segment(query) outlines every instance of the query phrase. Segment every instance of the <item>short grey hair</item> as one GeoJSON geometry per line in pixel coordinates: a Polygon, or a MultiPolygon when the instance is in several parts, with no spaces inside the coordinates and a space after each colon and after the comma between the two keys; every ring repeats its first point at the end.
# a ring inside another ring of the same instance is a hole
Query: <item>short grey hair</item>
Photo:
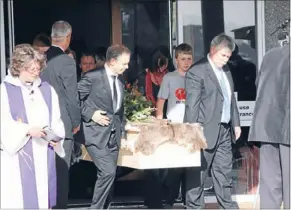
{"type": "Polygon", "coordinates": [[[62,40],[70,34],[72,33],[72,29],[71,25],[67,22],[62,20],[58,21],[57,21],[52,25],[51,38],[55,41],[60,41],[62,40]]]}
{"type": "Polygon", "coordinates": [[[211,42],[210,47],[218,48],[216,47],[223,48],[227,48],[233,52],[235,49],[236,45],[233,39],[229,36],[225,34],[220,34],[216,36],[215,36],[211,42]]]}

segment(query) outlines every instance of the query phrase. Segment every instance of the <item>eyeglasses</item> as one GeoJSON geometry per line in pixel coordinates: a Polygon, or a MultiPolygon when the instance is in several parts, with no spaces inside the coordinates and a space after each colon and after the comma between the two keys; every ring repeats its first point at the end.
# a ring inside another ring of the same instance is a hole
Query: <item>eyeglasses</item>
{"type": "Polygon", "coordinates": [[[31,68],[27,68],[26,71],[32,74],[35,73],[39,73],[40,71],[40,69],[35,67],[31,68]]]}
{"type": "Polygon", "coordinates": [[[73,36],[74,35],[70,34],[66,36],[66,38],[70,38],[71,42],[73,40],[73,36]]]}

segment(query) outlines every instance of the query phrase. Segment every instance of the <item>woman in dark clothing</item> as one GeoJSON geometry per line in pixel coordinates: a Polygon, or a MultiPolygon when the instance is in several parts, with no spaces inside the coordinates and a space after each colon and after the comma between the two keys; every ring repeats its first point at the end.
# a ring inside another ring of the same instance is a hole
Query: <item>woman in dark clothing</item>
{"type": "Polygon", "coordinates": [[[175,70],[175,68],[173,64],[173,60],[170,52],[168,47],[164,46],[160,46],[156,48],[155,48],[151,55],[150,60],[150,64],[149,68],[152,69],[157,69],[159,67],[159,63],[157,61],[158,59],[161,55],[165,57],[168,61],[167,69],[170,73],[171,72],[175,70]]]}
{"type": "Polygon", "coordinates": [[[153,105],[156,105],[156,102],[158,93],[162,80],[163,76],[168,72],[167,68],[168,64],[168,59],[162,55],[156,60],[158,66],[154,69],[146,69],[146,96],[147,100],[148,100],[152,101],[153,105]]]}
{"type": "MultiPolygon", "coordinates": [[[[147,100],[151,101],[152,102],[155,107],[156,105],[157,97],[163,77],[165,74],[171,71],[174,71],[174,68],[171,56],[169,51],[167,47],[163,46],[160,46],[154,50],[151,56],[149,68],[146,69],[145,84],[145,93],[147,100]]],[[[164,109],[164,118],[166,114],[166,108],[167,106],[165,104],[164,109]]]]}
{"type": "MultiPolygon", "coordinates": [[[[151,101],[155,107],[156,103],[158,94],[162,80],[165,74],[169,72],[174,70],[172,59],[168,48],[164,46],[160,46],[154,50],[151,56],[149,68],[146,69],[145,84],[145,93],[147,100],[151,101]]],[[[157,209],[163,207],[162,200],[167,196],[165,196],[163,183],[167,172],[167,170],[163,169],[154,169],[152,170],[148,170],[148,182],[146,192],[146,197],[145,204],[151,209],[155,208],[157,209]]],[[[167,100],[164,107],[164,118],[166,118],[167,100]]]]}

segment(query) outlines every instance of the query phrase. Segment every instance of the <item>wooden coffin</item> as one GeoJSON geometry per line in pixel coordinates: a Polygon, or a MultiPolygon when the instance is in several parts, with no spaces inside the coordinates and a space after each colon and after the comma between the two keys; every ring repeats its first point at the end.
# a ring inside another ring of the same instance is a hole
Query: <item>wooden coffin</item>
{"type": "MultiPolygon", "coordinates": [[[[117,165],[120,166],[138,169],[147,169],[166,168],[189,167],[199,167],[201,162],[200,157],[200,151],[193,152],[189,152],[185,147],[175,144],[171,143],[165,143],[157,148],[153,154],[149,155],[145,155],[140,152],[134,153],[127,149],[120,149],[119,154],[117,165]]],[[[84,145],[82,145],[82,160],[88,161],[92,161],[84,145]]]]}
{"type": "Polygon", "coordinates": [[[155,152],[149,155],[145,155],[140,152],[134,153],[129,150],[125,149],[120,149],[117,165],[119,166],[128,167],[138,169],[148,169],[167,168],[190,167],[199,167],[201,162],[200,159],[200,151],[192,152],[187,151],[185,147],[170,143],[166,143],[157,147],[155,152]]]}
{"type": "MultiPolygon", "coordinates": [[[[201,149],[205,149],[207,146],[203,131],[200,125],[195,124],[168,124],[170,123],[163,124],[156,122],[152,122],[150,123],[128,123],[126,127],[127,133],[127,140],[121,140],[121,145],[117,165],[120,166],[138,169],[176,168],[181,167],[198,167],[201,165],[200,154],[201,149]]],[[[84,147],[82,148],[83,154],[82,159],[85,160],[91,161],[90,157],[84,147]]]]}

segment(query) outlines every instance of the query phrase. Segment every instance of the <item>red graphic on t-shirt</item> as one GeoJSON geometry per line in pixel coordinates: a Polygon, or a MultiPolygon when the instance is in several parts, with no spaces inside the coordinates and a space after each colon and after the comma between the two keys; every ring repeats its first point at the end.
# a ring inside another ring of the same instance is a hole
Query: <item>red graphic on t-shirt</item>
{"type": "Polygon", "coordinates": [[[183,88],[178,88],[177,90],[176,88],[175,95],[177,99],[177,100],[181,101],[185,101],[186,97],[185,89],[183,88]]]}

